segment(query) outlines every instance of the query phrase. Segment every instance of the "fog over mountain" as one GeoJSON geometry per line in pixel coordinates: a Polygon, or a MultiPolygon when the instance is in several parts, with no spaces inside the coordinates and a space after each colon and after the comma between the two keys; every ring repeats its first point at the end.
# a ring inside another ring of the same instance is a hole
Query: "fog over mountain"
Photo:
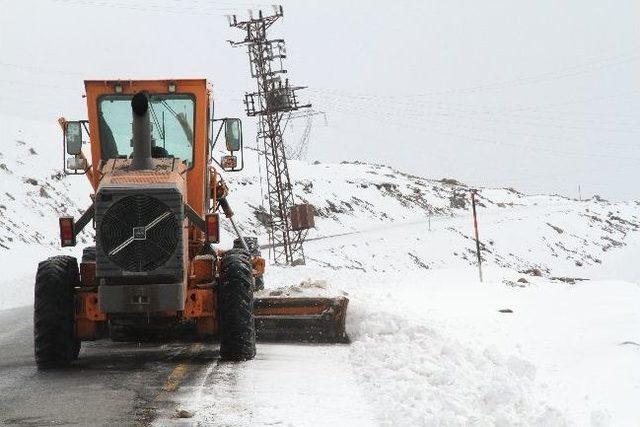
{"type": "MultiPolygon", "coordinates": [[[[288,56],[286,63],[292,83],[310,87],[300,95],[328,115],[326,124],[320,116],[314,120],[308,159],[326,161],[358,160],[386,164],[427,177],[454,177],[481,185],[518,187],[528,192],[557,193],[574,197],[597,194],[614,199],[640,198],[634,181],[640,160],[638,145],[640,96],[636,78],[640,70],[639,31],[635,18],[640,14],[640,3],[630,0],[607,3],[580,0],[523,2],[497,1],[483,4],[463,2],[373,1],[365,4],[331,1],[284,2],[285,19],[272,27],[272,37],[286,37],[288,56]]],[[[83,78],[207,77],[214,83],[218,116],[243,116],[242,93],[254,89],[244,48],[232,49],[227,41],[244,37],[226,24],[225,14],[247,15],[247,8],[271,10],[270,5],[247,2],[163,1],[125,1],[29,0],[18,2],[3,0],[0,21],[0,112],[55,121],[59,115],[84,118],[83,78]]],[[[288,139],[297,142],[306,123],[301,120],[289,127],[288,139]]],[[[247,135],[251,141],[256,123],[246,118],[247,135]]]]}

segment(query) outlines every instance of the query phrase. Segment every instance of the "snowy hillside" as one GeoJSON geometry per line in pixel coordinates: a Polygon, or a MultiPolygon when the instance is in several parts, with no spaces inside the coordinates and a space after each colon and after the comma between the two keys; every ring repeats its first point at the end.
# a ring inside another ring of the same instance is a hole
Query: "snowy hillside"
{"type": "Polygon", "coordinates": [[[54,119],[50,125],[31,121],[16,117],[0,115],[0,126],[2,130],[0,150],[0,174],[2,185],[0,196],[0,248],[6,250],[18,246],[34,244],[51,247],[58,247],[57,218],[62,215],[78,216],[90,203],[87,190],[88,186],[84,177],[74,178],[65,176],[62,171],[62,136],[54,119]]]}
{"type": "MultiPolygon", "coordinates": [[[[322,164],[290,162],[297,200],[312,203],[317,211],[316,228],[310,231],[305,246],[307,265],[295,267],[268,266],[265,294],[280,286],[290,294],[348,294],[350,302],[347,326],[352,343],[348,346],[317,347],[318,354],[308,363],[303,346],[258,346],[258,358],[228,372],[208,368],[200,383],[215,382],[211,387],[181,390],[184,405],[203,426],[213,423],[236,425],[320,425],[346,421],[353,425],[636,425],[640,415],[636,402],[640,397],[640,314],[638,310],[640,270],[636,259],[640,251],[640,204],[636,202],[608,202],[599,198],[583,201],[548,195],[526,195],[512,189],[479,188],[478,212],[486,283],[478,283],[469,199],[470,188],[452,179],[434,180],[408,175],[386,166],[356,163],[322,164]],[[282,389],[273,390],[273,372],[284,381],[282,389]],[[300,384],[326,384],[302,390],[300,384]],[[329,383],[329,374],[340,376],[329,383]]],[[[40,259],[61,251],[58,247],[57,216],[64,214],[78,215],[87,203],[89,187],[84,177],[61,177],[60,133],[54,118],[49,125],[0,115],[2,145],[0,149],[0,233],[2,309],[31,303],[34,271],[40,259]]],[[[225,176],[231,188],[230,200],[242,229],[267,244],[257,159],[249,152],[246,171],[225,176]]],[[[83,244],[66,252],[79,255],[83,244]]],[[[228,245],[232,233],[225,223],[228,245]]]]}
{"type": "MultiPolygon", "coordinates": [[[[31,304],[33,296],[33,279],[38,262],[46,257],[62,253],[78,254],[77,249],[60,249],[58,216],[71,215],[77,218],[88,207],[90,200],[88,196],[90,187],[85,177],[65,177],[62,172],[62,135],[54,117],[49,124],[19,117],[0,114],[0,254],[0,267],[4,273],[0,281],[3,296],[0,308],[31,304]]],[[[91,233],[84,232],[77,238],[80,245],[91,241],[91,233]]]]}
{"type": "MultiPolygon", "coordinates": [[[[311,264],[336,268],[379,272],[476,265],[475,244],[473,237],[469,187],[451,179],[434,180],[408,175],[386,166],[352,163],[326,165],[291,162],[295,191],[299,201],[309,202],[317,208],[316,229],[310,231],[307,258],[311,264]],[[399,239],[387,238],[389,234],[403,236],[399,239]],[[428,225],[431,212],[431,232],[428,225]],[[331,265],[327,265],[327,258],[332,259],[331,265]]],[[[486,264],[521,271],[538,272],[549,277],[589,277],[616,252],[637,239],[640,229],[640,202],[610,202],[597,198],[581,201],[558,196],[523,194],[513,189],[479,188],[478,211],[483,259],[486,264]]],[[[259,200],[259,177],[247,170],[242,176],[228,176],[235,205],[245,202],[243,223],[248,232],[264,236],[264,228],[259,224],[264,212],[259,200]]]]}

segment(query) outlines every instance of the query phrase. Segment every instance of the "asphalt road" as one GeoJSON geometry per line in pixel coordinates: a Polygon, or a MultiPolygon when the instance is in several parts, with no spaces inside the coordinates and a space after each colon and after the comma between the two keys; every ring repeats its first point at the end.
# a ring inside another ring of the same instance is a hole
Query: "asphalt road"
{"type": "Polygon", "coordinates": [[[349,362],[350,346],[342,344],[326,345],[272,343],[259,343],[257,358],[247,362],[219,362],[217,343],[187,342],[155,343],[123,343],[106,340],[83,343],[78,361],[64,369],[41,371],[36,368],[33,354],[32,307],[0,311],[0,425],[25,426],[205,426],[340,425],[344,424],[375,425],[369,406],[362,397],[349,362]],[[188,418],[178,418],[177,410],[188,410],[188,418]]]}
{"type": "Polygon", "coordinates": [[[0,425],[25,426],[93,425],[108,426],[133,426],[148,425],[162,417],[170,419],[178,408],[175,399],[182,385],[199,381],[200,374],[218,361],[217,344],[207,344],[190,342],[174,343],[118,343],[107,340],[83,343],[79,359],[69,368],[46,371],[40,371],[36,368],[33,355],[32,320],[32,307],[0,311],[0,425]]]}

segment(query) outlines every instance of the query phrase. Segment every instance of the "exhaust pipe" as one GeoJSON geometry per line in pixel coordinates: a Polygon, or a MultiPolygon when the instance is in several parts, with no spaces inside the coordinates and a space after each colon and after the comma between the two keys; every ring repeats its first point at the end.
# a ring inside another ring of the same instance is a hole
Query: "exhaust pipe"
{"type": "Polygon", "coordinates": [[[131,103],[133,120],[132,123],[132,130],[133,138],[132,142],[133,148],[133,159],[131,165],[131,170],[137,170],[154,169],[151,152],[152,148],[151,133],[151,124],[149,114],[149,101],[147,95],[142,92],[138,92],[132,99],[131,103]]]}

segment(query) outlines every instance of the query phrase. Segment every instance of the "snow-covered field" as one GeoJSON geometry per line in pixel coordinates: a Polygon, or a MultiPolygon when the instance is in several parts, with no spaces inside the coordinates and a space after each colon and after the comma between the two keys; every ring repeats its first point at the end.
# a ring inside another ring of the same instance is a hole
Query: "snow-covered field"
{"type": "MultiPolygon", "coordinates": [[[[595,425],[638,425],[640,421],[640,277],[640,202],[577,201],[558,196],[522,194],[512,189],[479,189],[479,216],[485,274],[484,284],[477,281],[468,187],[452,180],[433,180],[407,175],[385,166],[362,164],[317,164],[291,162],[296,194],[317,206],[316,226],[306,244],[307,266],[268,268],[266,287],[290,287],[306,280],[305,292],[347,293],[350,299],[347,325],[352,344],[344,346],[259,346],[257,359],[241,366],[212,364],[197,385],[182,389],[183,405],[203,424],[251,425],[595,425]]],[[[37,123],[0,115],[2,138],[0,165],[0,245],[2,269],[0,309],[30,304],[36,261],[57,251],[57,216],[67,211],[75,215],[86,206],[88,187],[84,178],[58,178],[61,160],[58,125],[37,123]]],[[[261,201],[256,159],[249,155],[247,171],[227,177],[232,190],[231,201],[245,232],[256,235],[267,244],[260,222],[261,201]]]]}

